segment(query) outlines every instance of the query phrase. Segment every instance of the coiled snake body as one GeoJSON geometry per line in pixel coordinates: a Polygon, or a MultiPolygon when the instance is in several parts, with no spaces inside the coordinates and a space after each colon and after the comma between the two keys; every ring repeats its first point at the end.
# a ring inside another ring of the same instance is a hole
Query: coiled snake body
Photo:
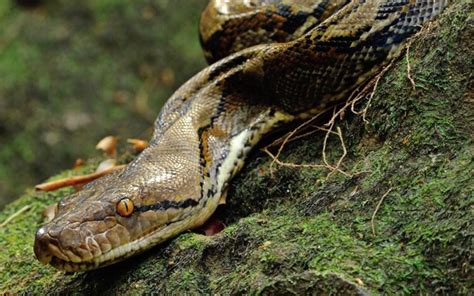
{"type": "Polygon", "coordinates": [[[219,60],[196,75],[176,91],[162,109],[155,124],[153,137],[148,148],[124,169],[95,181],[81,191],[63,199],[59,205],[56,217],[37,231],[34,250],[38,259],[59,269],[70,271],[94,269],[122,260],[168,239],[184,231],[202,225],[216,209],[231,179],[241,168],[248,153],[264,135],[279,126],[297,119],[303,119],[341,100],[399,54],[407,38],[419,30],[421,25],[435,16],[447,4],[448,0],[301,0],[295,1],[275,0],[212,0],[204,12],[201,21],[201,39],[208,61],[219,60]],[[261,42],[265,44],[243,48],[261,42]]]}

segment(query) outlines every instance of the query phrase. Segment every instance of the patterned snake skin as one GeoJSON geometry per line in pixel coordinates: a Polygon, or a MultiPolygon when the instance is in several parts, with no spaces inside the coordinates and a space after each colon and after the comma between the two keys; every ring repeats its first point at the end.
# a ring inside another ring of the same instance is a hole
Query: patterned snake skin
{"type": "Polygon", "coordinates": [[[297,119],[303,119],[347,97],[349,93],[375,75],[383,66],[399,55],[407,38],[420,30],[421,25],[439,13],[449,0],[302,0],[296,1],[274,0],[212,0],[203,14],[200,27],[202,43],[209,61],[219,60],[196,75],[176,91],[162,109],[155,123],[154,134],[149,147],[124,169],[95,181],[79,192],[65,198],[59,203],[56,217],[37,231],[34,250],[39,261],[65,271],[78,271],[98,268],[129,257],[205,222],[215,210],[225,193],[231,179],[241,168],[248,153],[262,137],[277,127],[297,119]],[[263,44],[245,48],[258,43],[263,44]]]}

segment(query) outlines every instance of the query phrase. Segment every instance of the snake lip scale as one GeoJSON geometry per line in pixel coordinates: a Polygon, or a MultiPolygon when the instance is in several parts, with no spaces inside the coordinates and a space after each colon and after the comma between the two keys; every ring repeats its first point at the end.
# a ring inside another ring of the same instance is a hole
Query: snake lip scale
{"type": "Polygon", "coordinates": [[[34,251],[39,261],[64,271],[82,271],[100,268],[142,252],[183,232],[202,225],[225,198],[229,182],[241,170],[247,155],[262,137],[285,124],[306,118],[340,102],[400,54],[409,37],[419,31],[422,25],[440,13],[449,0],[239,0],[233,1],[211,0],[202,14],[200,25],[200,38],[207,60],[212,64],[197,74],[179,88],[164,105],[155,123],[153,136],[148,147],[126,167],[86,185],[82,190],[62,199],[58,205],[55,218],[39,228],[35,236],[34,251]]]}

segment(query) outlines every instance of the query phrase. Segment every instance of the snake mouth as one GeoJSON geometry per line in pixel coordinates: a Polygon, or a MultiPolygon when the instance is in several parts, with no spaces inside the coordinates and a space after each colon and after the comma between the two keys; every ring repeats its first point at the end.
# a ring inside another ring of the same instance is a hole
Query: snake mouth
{"type": "Polygon", "coordinates": [[[111,259],[108,259],[109,256],[116,252],[112,251],[104,254],[92,260],[87,260],[76,262],[71,261],[60,258],[55,255],[49,255],[47,258],[43,257],[40,261],[45,265],[49,264],[55,268],[62,271],[71,272],[77,272],[86,271],[94,269],[102,268],[129,257],[135,254],[135,252],[129,254],[121,255],[117,252],[117,255],[112,257],[111,259]]]}
{"type": "Polygon", "coordinates": [[[68,272],[74,272],[85,271],[101,267],[100,264],[96,264],[95,262],[85,262],[75,263],[71,261],[67,261],[59,258],[55,256],[52,256],[50,261],[48,263],[52,266],[59,270],[62,270],[68,272]]]}
{"type": "Polygon", "coordinates": [[[101,268],[123,260],[145,250],[162,241],[157,239],[163,232],[167,232],[167,225],[164,225],[128,243],[118,246],[107,251],[103,251],[99,249],[94,257],[86,258],[81,258],[76,252],[58,247],[60,245],[58,241],[47,234],[42,234],[41,227],[37,234],[37,238],[35,242],[34,251],[36,256],[41,263],[45,265],[49,264],[59,270],[70,272],[78,272],[101,268]]]}
{"type": "Polygon", "coordinates": [[[36,256],[41,263],[45,265],[49,264],[59,270],[70,272],[75,272],[84,271],[101,268],[125,259],[152,246],[154,244],[148,243],[161,230],[159,229],[138,239],[105,252],[101,252],[99,256],[85,259],[75,255],[70,251],[63,251],[51,243],[42,247],[40,243],[35,243],[35,252],[36,256]]]}
{"type": "Polygon", "coordinates": [[[139,241],[134,241],[124,245],[120,246],[92,259],[75,262],[61,258],[53,254],[47,261],[43,261],[44,264],[49,264],[58,270],[62,270],[68,272],[77,272],[86,271],[94,269],[102,268],[132,256],[137,253],[144,250],[139,248],[139,241]]]}

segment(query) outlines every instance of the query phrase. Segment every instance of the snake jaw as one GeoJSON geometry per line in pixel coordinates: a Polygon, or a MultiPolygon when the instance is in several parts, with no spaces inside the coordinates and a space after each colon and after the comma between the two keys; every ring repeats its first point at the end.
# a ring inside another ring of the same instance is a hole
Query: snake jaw
{"type": "Polygon", "coordinates": [[[38,230],[36,234],[34,248],[34,252],[37,258],[41,263],[45,265],[50,264],[54,265],[54,263],[63,262],[80,263],[83,259],[69,250],[62,250],[57,239],[52,237],[49,233],[47,226],[43,226],[38,230]]]}
{"type": "Polygon", "coordinates": [[[48,264],[52,261],[53,257],[52,253],[49,250],[46,237],[47,233],[43,227],[37,230],[34,248],[34,252],[37,258],[43,265],[47,265],[48,264]]]}
{"type": "Polygon", "coordinates": [[[38,260],[44,265],[50,264],[55,267],[59,269],[63,269],[68,271],[72,271],[71,268],[66,269],[61,267],[68,266],[79,265],[82,261],[81,257],[68,250],[64,252],[60,249],[57,239],[52,238],[48,232],[46,227],[42,227],[37,231],[36,235],[34,247],[34,252],[38,260]]]}

